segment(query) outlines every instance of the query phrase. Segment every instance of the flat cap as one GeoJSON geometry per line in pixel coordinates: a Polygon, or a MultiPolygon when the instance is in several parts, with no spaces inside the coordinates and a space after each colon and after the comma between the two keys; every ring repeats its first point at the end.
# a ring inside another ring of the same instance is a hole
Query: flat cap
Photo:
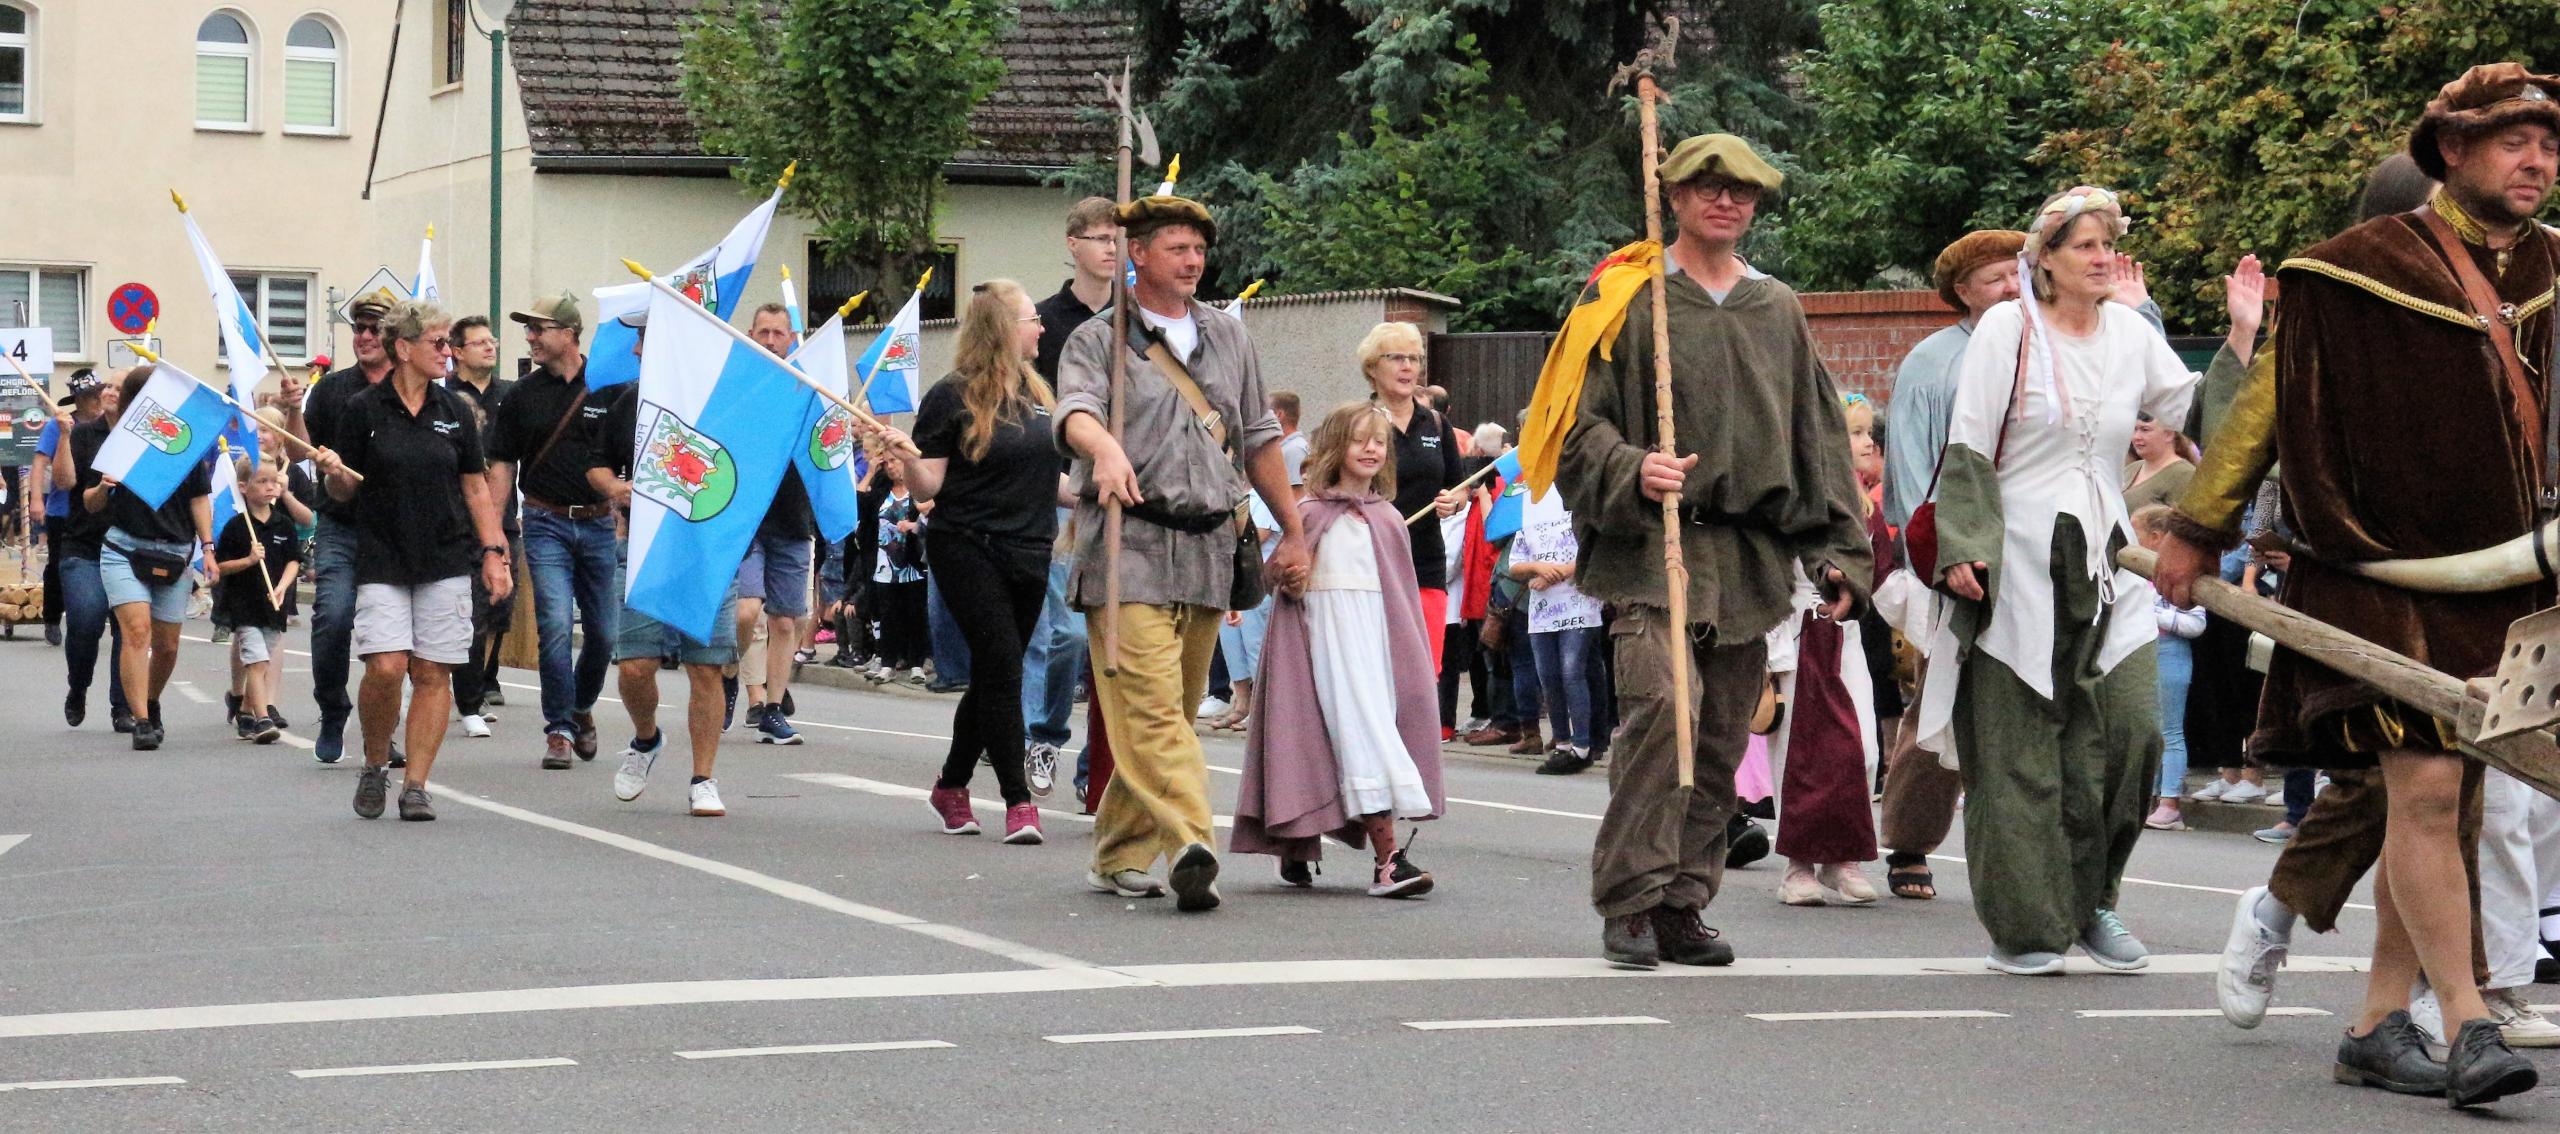
{"type": "Polygon", "coordinates": [[[2429,176],[2441,181],[2447,174],[2438,142],[2441,135],[2472,135],[2522,122],[2538,122],[2560,134],[2560,76],[2533,74],[2514,61],[2476,65],[2442,88],[2410,135],[2407,152],[2429,176]]]}
{"type": "Polygon", "coordinates": [[[1777,191],[1783,183],[1783,174],[1757,153],[1744,139],[1731,134],[1716,133],[1691,137],[1678,144],[1660,166],[1660,180],[1667,186],[1712,174],[1755,185],[1767,191],[1777,191]]]}
{"type": "Polygon", "coordinates": [[[509,313],[509,319],[520,324],[542,321],[583,330],[585,325],[575,294],[568,290],[539,296],[523,308],[509,313]]]}
{"type": "Polygon", "coordinates": [[[1196,227],[1210,244],[1216,243],[1216,224],[1208,209],[1197,201],[1172,195],[1150,195],[1118,206],[1115,216],[1131,240],[1138,239],[1166,225],[1185,224],[1196,227]]]}
{"type": "Polygon", "coordinates": [[[1955,293],[1955,285],[1982,265],[2013,260],[2023,248],[2027,238],[2025,233],[2012,230],[1982,230],[1969,233],[1945,247],[1934,261],[1933,280],[1939,295],[1951,307],[1963,312],[1968,309],[1955,293]]]}

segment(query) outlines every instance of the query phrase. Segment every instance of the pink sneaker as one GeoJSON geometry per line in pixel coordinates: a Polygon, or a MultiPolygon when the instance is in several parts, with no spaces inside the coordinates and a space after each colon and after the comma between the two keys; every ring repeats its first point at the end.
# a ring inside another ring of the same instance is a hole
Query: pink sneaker
{"type": "Polygon", "coordinates": [[[2157,807],[2144,821],[2144,825],[2147,829],[2170,831],[2182,831],[2187,829],[2179,809],[2174,805],[2164,802],[2157,807]]]}
{"type": "Polygon", "coordinates": [[[1011,845],[1039,845],[1045,841],[1040,825],[1037,807],[1029,802],[1010,806],[1006,811],[1006,834],[1002,842],[1011,845]]]}
{"type": "Polygon", "coordinates": [[[928,799],[941,821],[943,833],[953,835],[975,835],[980,833],[981,828],[975,819],[970,798],[965,789],[951,789],[933,788],[928,799]]]}

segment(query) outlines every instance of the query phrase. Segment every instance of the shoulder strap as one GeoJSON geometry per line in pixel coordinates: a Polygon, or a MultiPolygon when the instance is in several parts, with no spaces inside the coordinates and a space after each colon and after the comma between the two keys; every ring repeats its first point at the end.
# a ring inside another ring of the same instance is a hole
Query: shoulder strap
{"type": "MultiPolygon", "coordinates": [[[[2547,514],[2553,489],[2560,486],[2560,450],[2548,447],[2555,438],[2551,427],[2533,413],[2538,400],[2519,356],[2510,323],[2516,309],[2502,302],[2450,225],[2432,207],[2422,206],[2414,211],[2444,251],[2472,309],[2471,320],[2487,334],[2512,397],[2513,411],[2529,451],[2544,449],[2541,500],[2547,514]]],[[[2560,400],[2549,400],[2547,410],[2560,410],[2560,400]]]]}
{"type": "Polygon", "coordinates": [[[1222,449],[1227,448],[1228,432],[1222,416],[1209,402],[1182,362],[1174,357],[1162,337],[1147,331],[1148,345],[1146,356],[1173,384],[1191,410],[1208,428],[1213,438],[1222,449]]]}
{"type": "Polygon", "coordinates": [[[523,466],[523,473],[529,473],[538,468],[562,437],[571,422],[575,420],[588,395],[589,391],[583,384],[544,443],[537,451],[531,460],[523,466]]]}

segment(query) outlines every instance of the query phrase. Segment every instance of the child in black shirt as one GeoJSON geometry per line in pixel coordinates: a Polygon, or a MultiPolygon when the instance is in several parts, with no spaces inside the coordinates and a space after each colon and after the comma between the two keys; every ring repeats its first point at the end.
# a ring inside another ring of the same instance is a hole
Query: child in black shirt
{"type": "Polygon", "coordinates": [[[280,736],[281,727],[264,707],[272,704],[277,687],[275,655],[280,652],[287,621],[284,606],[300,570],[300,546],[293,524],[275,505],[285,490],[285,478],[279,465],[242,459],[238,463],[238,481],[244,510],[227,524],[216,545],[216,569],[225,581],[217,601],[233,630],[235,655],[247,680],[237,724],[238,735],[259,744],[271,744],[280,736]]]}

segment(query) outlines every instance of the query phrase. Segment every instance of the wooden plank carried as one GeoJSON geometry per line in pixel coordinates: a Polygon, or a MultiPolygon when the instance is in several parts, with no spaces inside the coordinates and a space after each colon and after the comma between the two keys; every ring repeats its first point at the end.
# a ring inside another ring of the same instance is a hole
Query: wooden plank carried
{"type": "MultiPolygon", "coordinates": [[[[2487,683],[2468,683],[2214,577],[2195,581],[2192,599],[2211,613],[2268,636],[2281,647],[2363,683],[2419,711],[2455,723],[2466,750],[2484,762],[2556,798],[2560,798],[2560,737],[2540,728],[2487,741],[2479,741],[2487,706],[2487,683]]],[[[2129,547],[2118,553],[2119,564],[2147,578],[2153,574],[2157,556],[2147,548],[2129,547]]]]}

